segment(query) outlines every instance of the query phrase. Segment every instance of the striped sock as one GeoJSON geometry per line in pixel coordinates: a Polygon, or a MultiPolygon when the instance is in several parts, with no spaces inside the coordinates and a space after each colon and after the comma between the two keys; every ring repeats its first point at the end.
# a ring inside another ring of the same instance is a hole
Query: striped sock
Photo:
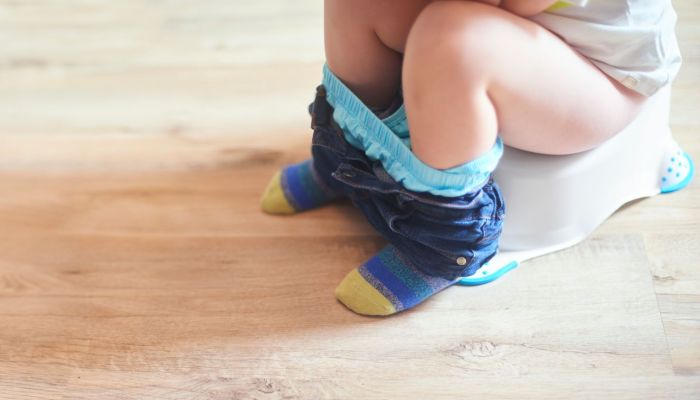
{"type": "Polygon", "coordinates": [[[291,214],[310,209],[315,208],[341,196],[324,183],[313,166],[312,158],[298,163],[287,166],[275,174],[262,195],[261,202],[262,211],[272,214],[291,214]]]}
{"type": "Polygon", "coordinates": [[[427,275],[414,267],[393,245],[389,244],[382,249],[379,253],[348,274],[336,289],[335,295],[343,304],[356,313],[367,315],[390,315],[415,306],[433,295],[457,282],[427,275]]]}

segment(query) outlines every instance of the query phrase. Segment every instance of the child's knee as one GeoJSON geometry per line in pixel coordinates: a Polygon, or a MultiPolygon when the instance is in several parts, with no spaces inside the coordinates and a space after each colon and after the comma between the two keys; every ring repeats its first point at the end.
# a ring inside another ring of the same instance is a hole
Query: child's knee
{"type": "Polygon", "coordinates": [[[494,7],[477,2],[461,1],[442,1],[434,2],[424,8],[412,26],[407,47],[414,52],[431,52],[433,56],[450,57],[459,57],[471,60],[468,64],[483,65],[488,62],[487,55],[493,51],[498,38],[501,25],[498,21],[503,18],[506,13],[494,7]]]}

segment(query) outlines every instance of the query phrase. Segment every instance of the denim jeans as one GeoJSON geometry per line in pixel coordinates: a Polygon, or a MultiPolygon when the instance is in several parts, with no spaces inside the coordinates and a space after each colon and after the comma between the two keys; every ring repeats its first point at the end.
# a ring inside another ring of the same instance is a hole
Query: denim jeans
{"type": "Polygon", "coordinates": [[[398,249],[420,270],[426,274],[452,280],[473,274],[496,254],[505,211],[504,201],[498,186],[491,178],[481,187],[458,197],[445,197],[423,192],[410,191],[391,177],[379,161],[372,161],[363,152],[348,143],[342,130],[333,119],[333,108],[326,100],[325,89],[322,85],[317,87],[315,101],[308,107],[312,117],[313,135],[311,149],[315,169],[328,186],[351,199],[352,203],[362,212],[374,229],[398,249]]]}

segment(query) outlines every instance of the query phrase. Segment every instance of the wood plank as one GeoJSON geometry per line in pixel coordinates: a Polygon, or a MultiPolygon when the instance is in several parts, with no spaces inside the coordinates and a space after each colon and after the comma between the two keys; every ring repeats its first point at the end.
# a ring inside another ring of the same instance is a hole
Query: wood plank
{"type": "Polygon", "coordinates": [[[375,252],[384,242],[365,224],[358,224],[348,204],[305,213],[291,218],[268,216],[256,211],[258,188],[233,182],[265,182],[271,168],[255,166],[218,170],[62,174],[2,178],[0,186],[18,196],[0,203],[2,271],[0,295],[0,326],[13,327],[0,331],[3,355],[0,365],[4,393],[50,398],[56,386],[63,386],[71,398],[88,398],[129,388],[128,398],[233,395],[255,398],[267,392],[278,397],[382,398],[391,393],[412,399],[431,395],[446,398],[467,392],[505,398],[516,392],[539,398],[558,398],[565,385],[583,385],[573,399],[599,395],[635,398],[629,387],[638,387],[658,397],[677,389],[680,399],[699,387],[700,379],[675,378],[647,262],[643,237],[639,234],[600,234],[573,248],[528,263],[505,279],[485,287],[450,289],[400,318],[372,319],[351,314],[333,299],[333,288],[345,273],[375,252]],[[36,371],[53,371],[37,379],[36,371]],[[424,371],[431,371],[429,385],[424,371]]]}
{"type": "MultiPolygon", "coordinates": [[[[308,157],[310,134],[306,105],[311,101],[323,60],[321,3],[314,0],[289,1],[215,0],[202,4],[175,2],[14,1],[0,0],[0,226],[0,399],[180,399],[385,398],[697,399],[700,389],[700,188],[696,182],[679,193],[636,201],[616,213],[587,240],[575,247],[526,263],[501,280],[482,287],[448,289],[417,308],[390,319],[365,318],[349,312],[333,298],[333,289],[345,273],[373,254],[383,243],[348,201],[292,217],[262,215],[257,201],[269,177],[279,167],[308,157]]],[[[671,118],[674,137],[700,161],[700,90],[700,3],[689,0],[675,1],[684,65],[673,89],[671,118]]]]}

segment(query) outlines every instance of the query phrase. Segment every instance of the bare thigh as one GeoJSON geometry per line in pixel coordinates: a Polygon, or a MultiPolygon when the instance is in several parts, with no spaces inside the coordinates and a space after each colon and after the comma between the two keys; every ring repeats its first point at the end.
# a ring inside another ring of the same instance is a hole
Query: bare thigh
{"type": "MultiPolygon", "coordinates": [[[[413,74],[419,79],[426,79],[423,96],[428,98],[428,91],[447,93],[451,90],[454,98],[445,100],[455,104],[464,104],[463,110],[455,110],[453,115],[443,115],[443,120],[451,119],[441,131],[460,126],[459,117],[469,115],[471,119],[490,118],[490,110],[477,103],[485,99],[492,104],[497,123],[496,129],[506,144],[529,151],[551,154],[566,154],[580,152],[597,146],[618,132],[634,118],[646,98],[622,85],[605,74],[587,59],[557,36],[538,24],[496,7],[468,1],[439,1],[425,8],[412,28],[409,38],[406,62],[424,63],[423,70],[431,74],[413,74]],[[421,40],[440,45],[411,45],[421,40]],[[478,104],[475,114],[463,111],[478,104]]],[[[417,115],[422,114],[428,122],[431,103],[442,110],[450,107],[436,102],[424,101],[421,108],[413,107],[417,115]]],[[[464,121],[462,132],[479,135],[475,126],[493,126],[489,124],[474,125],[472,121],[464,121]]],[[[412,133],[427,125],[409,115],[412,133]]],[[[414,82],[405,82],[404,86],[410,85],[417,86],[414,82]]],[[[404,75],[408,67],[404,64],[404,75]]],[[[404,76],[405,80],[414,76],[404,76]]]]}

